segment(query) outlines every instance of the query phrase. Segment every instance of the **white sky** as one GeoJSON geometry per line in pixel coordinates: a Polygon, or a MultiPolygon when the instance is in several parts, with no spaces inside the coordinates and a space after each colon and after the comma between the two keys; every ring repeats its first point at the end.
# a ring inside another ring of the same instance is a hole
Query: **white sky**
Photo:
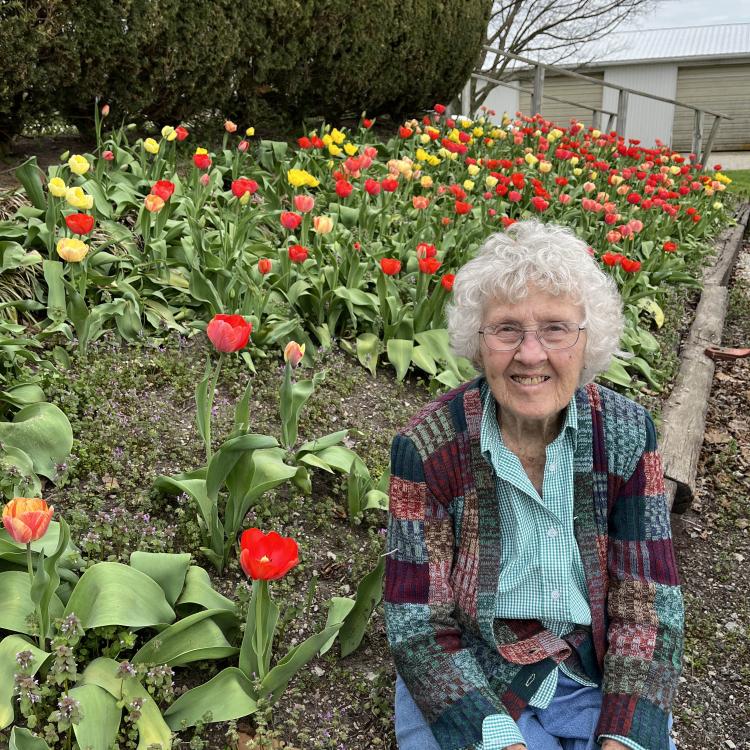
{"type": "Polygon", "coordinates": [[[650,13],[646,13],[631,22],[627,21],[618,27],[617,31],[633,29],[654,28],[666,28],[746,22],[750,22],[750,0],[655,0],[654,7],[650,13]]]}

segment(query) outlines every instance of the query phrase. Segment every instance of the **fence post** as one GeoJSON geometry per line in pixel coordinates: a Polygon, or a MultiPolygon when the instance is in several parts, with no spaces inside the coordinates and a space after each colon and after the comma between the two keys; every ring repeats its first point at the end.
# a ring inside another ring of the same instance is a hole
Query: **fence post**
{"type": "Polygon", "coordinates": [[[617,130],[619,134],[624,137],[626,132],[628,97],[628,93],[620,88],[618,96],[617,119],[617,130]]]}
{"type": "Polygon", "coordinates": [[[694,115],[694,121],[692,145],[692,152],[698,156],[700,155],[702,146],[703,126],[703,110],[695,110],[694,115]]]}
{"type": "Polygon", "coordinates": [[[707,162],[710,157],[714,142],[719,126],[721,119],[719,116],[714,116],[714,120],[703,150],[703,152],[700,156],[700,162],[706,169],[707,162]]]}
{"type": "Polygon", "coordinates": [[[472,119],[471,106],[471,86],[472,80],[470,76],[462,90],[460,98],[461,104],[461,114],[466,117],[472,119]]]}
{"type": "Polygon", "coordinates": [[[532,113],[530,114],[541,114],[544,83],[545,69],[543,65],[537,64],[535,72],[533,92],[531,105],[532,113]]]}
{"type": "Polygon", "coordinates": [[[594,129],[598,130],[602,130],[602,112],[599,110],[594,110],[593,112],[592,125],[594,129]]]}

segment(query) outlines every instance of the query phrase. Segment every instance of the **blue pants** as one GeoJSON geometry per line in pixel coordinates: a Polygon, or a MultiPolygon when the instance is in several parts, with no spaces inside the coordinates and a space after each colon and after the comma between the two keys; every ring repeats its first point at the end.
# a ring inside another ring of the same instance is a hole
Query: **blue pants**
{"type": "MultiPolygon", "coordinates": [[[[529,750],[595,750],[599,748],[594,735],[601,708],[602,694],[600,689],[582,686],[559,671],[557,692],[551,704],[545,709],[527,707],[516,722],[529,750]]],[[[441,750],[401,677],[397,675],[395,706],[395,732],[399,750],[441,750]]],[[[675,746],[670,738],[670,750],[675,750],[675,746]]]]}

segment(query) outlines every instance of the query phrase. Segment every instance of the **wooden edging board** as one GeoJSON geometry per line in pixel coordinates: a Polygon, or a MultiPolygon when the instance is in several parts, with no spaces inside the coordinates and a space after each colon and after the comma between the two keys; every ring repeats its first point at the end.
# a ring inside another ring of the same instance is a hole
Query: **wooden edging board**
{"type": "MultiPolygon", "coordinates": [[[[662,412],[660,449],[664,465],[664,471],[668,500],[672,512],[681,513],[689,508],[694,495],[698,461],[705,431],[705,419],[714,373],[714,362],[703,353],[708,346],[720,346],[728,302],[728,283],[741,246],[750,216],[750,204],[743,204],[737,214],[737,224],[721,233],[715,245],[716,255],[715,262],[704,270],[702,292],[693,324],[681,352],[681,363],[673,390],[662,412]]],[[[732,342],[738,347],[747,342],[732,342]]]]}

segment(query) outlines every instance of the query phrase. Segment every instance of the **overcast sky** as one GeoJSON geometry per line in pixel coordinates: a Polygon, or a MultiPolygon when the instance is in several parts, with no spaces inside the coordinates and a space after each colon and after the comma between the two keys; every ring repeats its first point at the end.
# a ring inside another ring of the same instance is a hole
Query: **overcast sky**
{"type": "Polygon", "coordinates": [[[631,22],[624,22],[617,30],[627,30],[635,28],[665,28],[745,22],[750,22],[750,0],[655,0],[654,9],[631,22]]]}

